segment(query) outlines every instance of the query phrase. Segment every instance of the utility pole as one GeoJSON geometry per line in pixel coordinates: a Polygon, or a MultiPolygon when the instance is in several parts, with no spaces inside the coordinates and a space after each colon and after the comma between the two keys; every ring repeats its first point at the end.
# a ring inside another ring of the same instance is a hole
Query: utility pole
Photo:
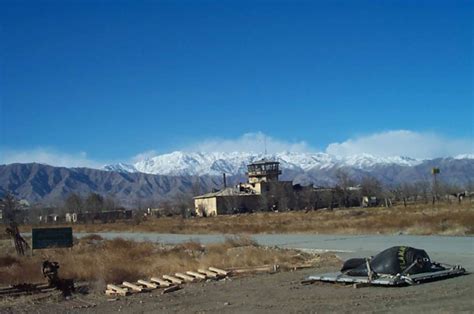
{"type": "Polygon", "coordinates": [[[433,198],[432,202],[434,206],[436,200],[437,202],[438,200],[438,188],[437,175],[440,174],[440,169],[438,168],[432,168],[433,182],[433,198]]]}

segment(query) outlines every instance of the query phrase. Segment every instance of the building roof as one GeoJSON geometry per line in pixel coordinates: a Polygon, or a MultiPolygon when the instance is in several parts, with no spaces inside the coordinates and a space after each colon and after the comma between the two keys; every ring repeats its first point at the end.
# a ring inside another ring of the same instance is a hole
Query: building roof
{"type": "Polygon", "coordinates": [[[216,192],[213,192],[201,195],[194,197],[194,199],[204,198],[208,198],[220,196],[240,196],[255,195],[254,193],[250,193],[241,191],[233,187],[230,187],[223,189],[216,192]]]}

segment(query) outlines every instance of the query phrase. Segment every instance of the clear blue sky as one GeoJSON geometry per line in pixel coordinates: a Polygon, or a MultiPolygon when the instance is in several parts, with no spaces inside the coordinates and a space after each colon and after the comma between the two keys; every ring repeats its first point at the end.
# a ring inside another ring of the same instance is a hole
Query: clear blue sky
{"type": "Polygon", "coordinates": [[[99,160],[122,159],[150,149],[166,152],[203,139],[216,137],[235,138],[247,132],[262,132],[276,138],[289,141],[305,141],[313,147],[324,148],[331,142],[343,141],[356,135],[400,129],[435,133],[451,138],[473,138],[473,1],[219,1],[1,1],[0,6],[1,38],[0,42],[1,148],[19,150],[47,147],[68,153],[83,151],[99,160]]]}

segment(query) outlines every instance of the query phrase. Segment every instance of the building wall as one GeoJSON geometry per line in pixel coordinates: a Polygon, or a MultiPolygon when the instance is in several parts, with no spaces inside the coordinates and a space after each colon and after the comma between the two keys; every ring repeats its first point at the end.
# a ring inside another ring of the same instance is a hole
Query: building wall
{"type": "Polygon", "coordinates": [[[237,213],[250,212],[255,211],[259,209],[259,205],[260,197],[259,195],[241,195],[237,196],[217,196],[217,214],[221,215],[222,214],[230,214],[237,213]]]}
{"type": "Polygon", "coordinates": [[[195,212],[197,216],[216,216],[217,214],[217,198],[215,197],[211,197],[207,198],[198,198],[194,200],[195,206],[195,212]]]}

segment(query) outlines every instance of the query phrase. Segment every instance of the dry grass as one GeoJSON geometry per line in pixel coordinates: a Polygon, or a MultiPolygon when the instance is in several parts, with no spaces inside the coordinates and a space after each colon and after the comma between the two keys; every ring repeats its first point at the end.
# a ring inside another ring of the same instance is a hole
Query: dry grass
{"type": "Polygon", "coordinates": [[[93,282],[100,288],[104,287],[106,283],[119,283],[125,280],[133,281],[139,279],[144,279],[165,274],[170,274],[180,271],[195,270],[199,268],[212,266],[225,268],[255,266],[267,264],[292,265],[310,262],[316,266],[321,263],[338,263],[337,259],[332,255],[317,255],[302,253],[298,251],[261,247],[255,244],[251,239],[243,237],[230,237],[223,243],[204,246],[197,242],[189,242],[174,246],[166,246],[159,243],[145,242],[135,242],[122,239],[104,240],[95,234],[78,240],[72,249],[63,249],[36,251],[34,256],[20,257],[13,256],[13,249],[3,242],[3,249],[0,258],[0,284],[9,284],[44,281],[41,274],[41,262],[46,259],[60,262],[60,276],[64,278],[71,278],[93,282]]]}
{"type": "MultiPolygon", "coordinates": [[[[427,235],[431,234],[450,235],[474,235],[474,207],[472,203],[466,202],[462,204],[455,203],[438,205],[434,208],[430,205],[412,205],[406,208],[399,206],[388,208],[367,208],[345,209],[330,211],[268,213],[260,213],[237,215],[224,215],[215,217],[184,219],[175,217],[151,218],[138,224],[123,222],[111,224],[73,225],[74,232],[105,232],[109,231],[130,232],[143,232],[200,234],[217,233],[229,234],[286,233],[342,234],[389,234],[401,232],[408,234],[427,235]]],[[[29,231],[30,227],[25,227],[23,231],[29,231]]]]}

